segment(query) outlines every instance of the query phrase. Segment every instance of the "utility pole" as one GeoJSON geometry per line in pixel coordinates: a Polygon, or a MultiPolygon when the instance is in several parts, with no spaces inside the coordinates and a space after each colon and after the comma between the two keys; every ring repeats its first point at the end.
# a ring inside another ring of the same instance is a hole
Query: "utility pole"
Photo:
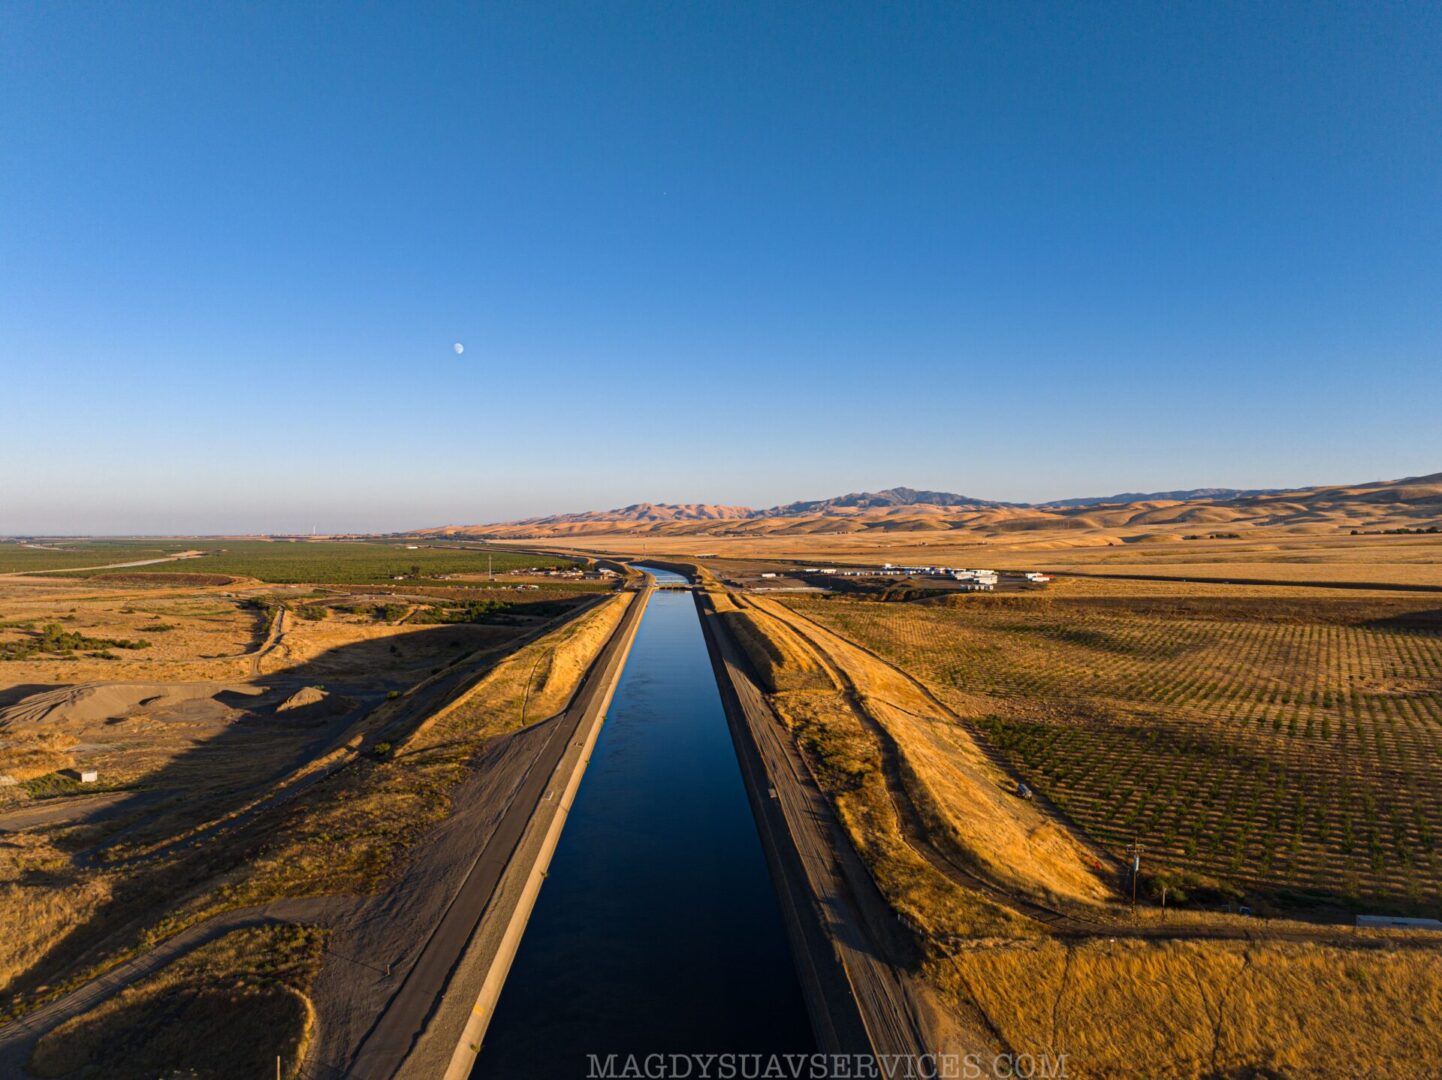
{"type": "Polygon", "coordinates": [[[1132,889],[1131,906],[1133,918],[1136,914],[1138,891],[1138,883],[1140,871],[1141,857],[1146,849],[1135,840],[1126,849],[1132,860],[1132,889]]]}
{"type": "Polygon", "coordinates": [[[493,581],[492,556],[489,552],[487,557],[488,561],[488,580],[493,581]]]}

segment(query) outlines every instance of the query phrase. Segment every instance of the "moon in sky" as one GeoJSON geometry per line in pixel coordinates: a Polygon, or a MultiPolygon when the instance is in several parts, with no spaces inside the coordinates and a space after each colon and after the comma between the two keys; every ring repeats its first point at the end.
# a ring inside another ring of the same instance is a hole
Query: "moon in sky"
{"type": "Polygon", "coordinates": [[[461,342],[457,342],[452,346],[456,354],[459,355],[464,353],[464,346],[461,342]]]}

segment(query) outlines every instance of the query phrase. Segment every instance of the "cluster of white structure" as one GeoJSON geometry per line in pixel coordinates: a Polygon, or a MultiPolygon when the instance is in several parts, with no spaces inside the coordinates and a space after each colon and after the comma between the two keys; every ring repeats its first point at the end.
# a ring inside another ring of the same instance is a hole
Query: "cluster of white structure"
{"type": "Polygon", "coordinates": [[[962,591],[993,591],[997,583],[998,577],[997,571],[980,569],[957,569],[951,571],[949,576],[959,582],[958,588],[962,591]]]}
{"type": "MultiPolygon", "coordinates": [[[[959,568],[936,565],[904,565],[888,563],[879,568],[855,568],[815,567],[807,569],[804,573],[831,575],[846,577],[909,577],[918,576],[951,579],[957,582],[957,588],[961,591],[991,591],[995,589],[999,579],[999,572],[995,570],[959,568]]],[[[1029,584],[1044,584],[1052,580],[1050,576],[1037,572],[1027,572],[1022,575],[1029,584]]],[[[777,578],[778,574],[774,572],[766,572],[759,575],[765,579],[777,578]]]]}
{"type": "Polygon", "coordinates": [[[972,569],[930,565],[926,566],[900,566],[892,564],[884,564],[883,572],[907,575],[940,577],[953,579],[961,583],[964,590],[973,591],[994,589],[998,579],[998,572],[990,569],[972,569]]]}
{"type": "MultiPolygon", "coordinates": [[[[884,563],[882,570],[870,572],[886,575],[907,576],[925,576],[950,578],[958,582],[961,591],[993,591],[997,584],[999,575],[997,570],[958,568],[934,565],[922,566],[909,566],[884,563]]],[[[1025,572],[1024,577],[1027,582],[1034,584],[1043,584],[1051,580],[1050,576],[1037,572],[1025,572]]]]}

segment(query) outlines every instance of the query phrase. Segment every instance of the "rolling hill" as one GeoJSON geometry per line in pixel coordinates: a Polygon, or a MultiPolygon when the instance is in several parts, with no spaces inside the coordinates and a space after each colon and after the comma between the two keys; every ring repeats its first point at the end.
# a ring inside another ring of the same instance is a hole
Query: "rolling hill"
{"type": "Polygon", "coordinates": [[[1110,542],[1170,538],[1200,532],[1282,528],[1295,533],[1442,527],[1442,473],[1391,481],[1267,490],[1206,489],[1059,500],[1044,504],[1011,503],[902,487],[786,504],[765,509],[706,504],[639,503],[613,510],[563,514],[489,525],[447,526],[417,530],[422,535],[509,539],[626,534],[748,536],[871,532],[972,531],[984,536],[1060,533],[1073,538],[1067,542],[1110,542]]]}

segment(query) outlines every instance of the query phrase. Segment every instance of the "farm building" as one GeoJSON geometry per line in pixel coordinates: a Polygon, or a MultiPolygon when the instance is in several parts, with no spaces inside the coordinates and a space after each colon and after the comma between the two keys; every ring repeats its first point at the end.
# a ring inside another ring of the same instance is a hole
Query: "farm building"
{"type": "Polygon", "coordinates": [[[996,585],[998,578],[997,571],[987,570],[978,570],[958,569],[950,572],[950,576],[957,581],[996,585]]]}

